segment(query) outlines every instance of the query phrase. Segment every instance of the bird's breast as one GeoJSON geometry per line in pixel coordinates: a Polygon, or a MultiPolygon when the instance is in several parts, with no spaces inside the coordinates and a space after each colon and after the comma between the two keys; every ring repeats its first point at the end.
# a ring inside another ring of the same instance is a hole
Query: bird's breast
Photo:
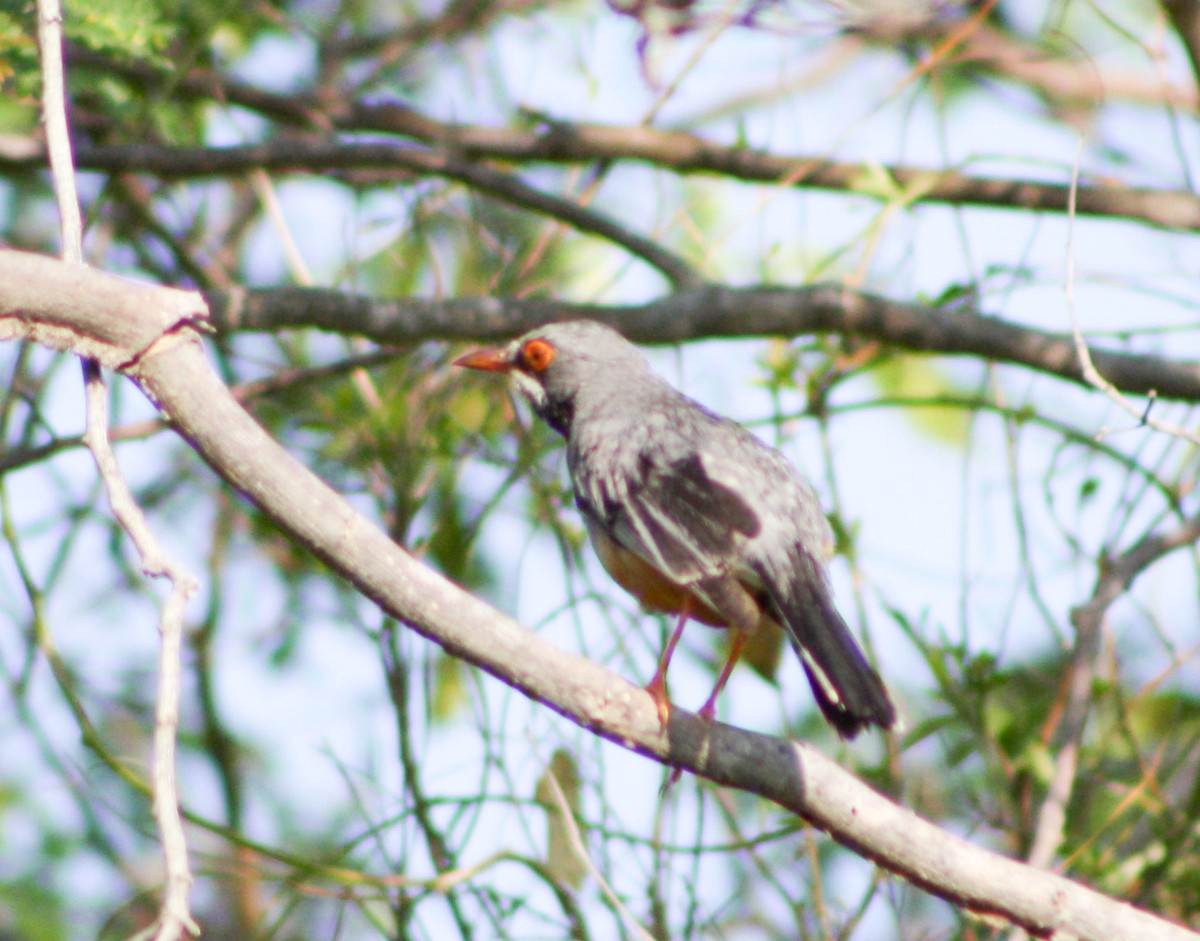
{"type": "Polygon", "coordinates": [[[726,622],[693,594],[688,587],[671,581],[638,555],[625,548],[607,534],[600,523],[589,516],[585,516],[591,542],[602,564],[611,577],[625,590],[635,597],[646,611],[679,614],[686,609],[692,619],[713,627],[727,627],[726,622]]]}

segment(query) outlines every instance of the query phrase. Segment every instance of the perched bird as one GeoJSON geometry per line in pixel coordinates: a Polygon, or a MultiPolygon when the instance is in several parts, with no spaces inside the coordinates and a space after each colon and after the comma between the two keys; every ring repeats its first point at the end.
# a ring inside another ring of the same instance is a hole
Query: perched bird
{"type": "Polygon", "coordinates": [[[764,444],[742,426],[716,414],[676,390],[654,372],[638,350],[614,330],[596,321],[547,324],[500,348],[480,350],[457,359],[455,365],[508,374],[537,414],[567,440],[567,459],[576,502],[599,557],[609,574],[648,610],[678,615],[678,623],[647,689],[654,697],[664,725],[669,715],[665,678],[670,659],[688,619],[734,630],[728,657],[700,714],[709,718],[748,637],[767,621],[781,625],[801,661],[821,711],[842,737],[852,738],[868,724],[890,729],[897,716],[883,683],[863,655],[833,602],[824,566],[834,546],[832,532],[810,485],[778,451],[764,444]]]}

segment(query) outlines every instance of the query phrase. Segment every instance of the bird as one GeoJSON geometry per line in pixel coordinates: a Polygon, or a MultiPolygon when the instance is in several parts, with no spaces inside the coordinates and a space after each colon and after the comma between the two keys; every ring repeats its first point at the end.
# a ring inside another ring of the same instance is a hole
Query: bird
{"type": "Polygon", "coordinates": [[[834,547],[833,533],[812,486],[785,457],[733,420],[718,415],[660,378],[640,351],[613,328],[594,320],[576,320],[539,326],[503,346],[476,350],[453,361],[455,366],[506,374],[536,414],[566,440],[566,457],[575,502],[600,561],[612,578],[647,610],[678,617],[649,685],[663,728],[671,710],[666,684],[667,667],[688,621],[732,630],[728,655],[700,715],[712,721],[718,700],[750,636],[770,622],[781,627],[800,660],[822,714],[843,739],[851,739],[868,726],[892,729],[898,716],[883,681],[867,660],[835,605],[826,567],[834,547]]]}

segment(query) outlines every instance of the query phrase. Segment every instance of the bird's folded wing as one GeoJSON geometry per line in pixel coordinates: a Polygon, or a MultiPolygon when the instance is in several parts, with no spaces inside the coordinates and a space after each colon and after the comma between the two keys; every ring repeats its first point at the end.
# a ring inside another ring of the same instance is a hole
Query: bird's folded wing
{"type": "Polygon", "coordinates": [[[636,471],[593,476],[577,482],[576,498],[582,510],[599,520],[611,537],[677,583],[686,584],[729,570],[738,560],[741,546],[760,531],[761,523],[754,511],[736,491],[710,478],[699,453],[667,461],[647,451],[639,454],[636,471]]]}

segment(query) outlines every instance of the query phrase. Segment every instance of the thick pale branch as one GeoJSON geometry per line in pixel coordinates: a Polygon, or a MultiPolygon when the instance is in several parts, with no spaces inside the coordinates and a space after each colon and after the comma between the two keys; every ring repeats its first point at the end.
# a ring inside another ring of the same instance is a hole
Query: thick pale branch
{"type": "Polygon", "coordinates": [[[201,295],[139,284],[81,266],[69,266],[35,254],[0,249],[0,340],[22,337],[61,351],[71,351],[95,360],[108,369],[121,369],[181,325],[196,323],[207,315],[201,295]]]}
{"type": "MultiPolygon", "coordinates": [[[[916,352],[970,356],[989,361],[1017,364],[1087,386],[1071,336],[1044,332],[959,308],[949,309],[900,302],[830,284],[794,288],[772,287],[727,288],[715,286],[676,293],[644,305],[622,306],[581,305],[535,298],[459,298],[442,301],[411,299],[380,300],[331,290],[287,288],[207,293],[217,330],[246,330],[273,331],[290,327],[314,327],[331,331],[364,335],[383,343],[403,344],[432,339],[467,340],[507,338],[552,320],[588,317],[608,322],[639,343],[673,343],[708,337],[790,336],[827,333],[855,335],[916,352]]],[[[1151,355],[1092,349],[1092,362],[1110,383],[1124,392],[1173,400],[1200,401],[1200,363],[1151,355]]]]}
{"type": "MultiPolygon", "coordinates": [[[[707,722],[678,709],[662,730],[651,696],[594,664],[560,650],[469,595],[406,553],[287,453],[243,411],[207,363],[198,341],[155,344],[149,353],[138,356],[145,344],[126,350],[127,371],[172,418],[173,423],[216,471],[381,607],[436,642],[577,723],[629,749],[780,803],[887,869],[969,910],[1002,915],[1040,937],[1062,936],[1109,941],[1152,937],[1166,941],[1195,941],[1198,935],[1067,880],[984,850],[943,831],[867,787],[811,747],[707,722]]],[[[149,331],[166,318],[144,306],[139,313],[149,331]]],[[[40,311],[27,307],[21,326],[37,321],[40,311]]],[[[114,310],[98,308],[88,322],[117,315],[114,310]]],[[[7,263],[9,253],[0,253],[0,272],[7,263]]],[[[169,310],[174,301],[166,291],[162,299],[169,310]]]]}

